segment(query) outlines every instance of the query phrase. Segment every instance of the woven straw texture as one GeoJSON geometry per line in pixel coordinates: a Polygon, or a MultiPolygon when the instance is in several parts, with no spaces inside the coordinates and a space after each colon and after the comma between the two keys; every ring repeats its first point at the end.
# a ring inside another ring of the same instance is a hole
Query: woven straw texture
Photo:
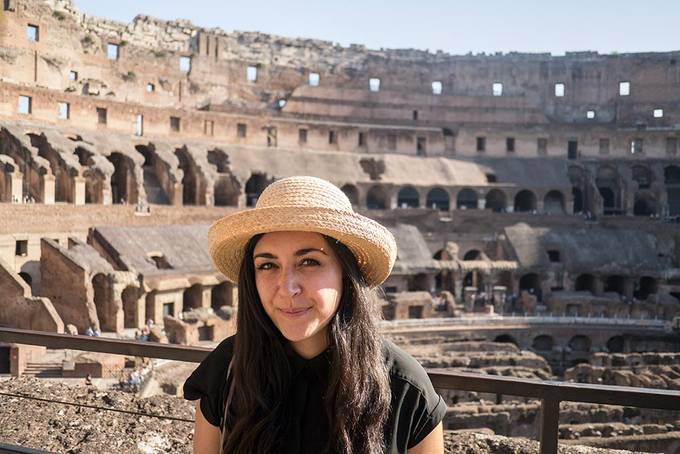
{"type": "Polygon", "coordinates": [[[220,219],[210,227],[208,238],[209,252],[216,267],[231,281],[236,283],[242,262],[245,245],[255,234],[279,231],[304,231],[325,234],[342,242],[354,253],[362,273],[371,286],[378,286],[388,277],[396,259],[396,242],[391,233],[378,223],[354,212],[349,200],[341,190],[329,182],[315,177],[300,176],[287,178],[274,182],[262,192],[254,209],[239,212],[220,219]]]}

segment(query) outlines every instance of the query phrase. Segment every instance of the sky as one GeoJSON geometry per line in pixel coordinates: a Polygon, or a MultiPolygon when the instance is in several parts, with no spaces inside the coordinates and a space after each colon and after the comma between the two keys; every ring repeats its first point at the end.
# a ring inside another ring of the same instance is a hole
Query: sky
{"type": "Polygon", "coordinates": [[[433,51],[442,50],[453,54],[507,52],[549,52],[561,56],[567,51],[596,51],[603,53],[646,52],[680,50],[680,2],[676,0],[572,0],[568,2],[551,0],[410,0],[346,0],[333,2],[325,0],[250,0],[193,0],[189,1],[167,0],[75,0],[76,6],[84,13],[125,22],[140,14],[171,20],[179,18],[191,20],[195,25],[208,28],[220,27],[226,31],[257,31],[290,37],[312,38],[335,42],[346,46],[351,43],[362,44],[370,48],[413,48],[433,51]]]}

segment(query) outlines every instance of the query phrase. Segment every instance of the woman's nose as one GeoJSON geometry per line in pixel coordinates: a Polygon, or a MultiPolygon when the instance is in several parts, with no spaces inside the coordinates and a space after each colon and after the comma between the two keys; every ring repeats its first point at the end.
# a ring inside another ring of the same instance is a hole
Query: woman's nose
{"type": "Polygon", "coordinates": [[[297,295],[301,293],[301,288],[299,280],[297,274],[294,269],[286,270],[284,269],[282,273],[282,281],[280,286],[285,293],[292,296],[297,295]]]}

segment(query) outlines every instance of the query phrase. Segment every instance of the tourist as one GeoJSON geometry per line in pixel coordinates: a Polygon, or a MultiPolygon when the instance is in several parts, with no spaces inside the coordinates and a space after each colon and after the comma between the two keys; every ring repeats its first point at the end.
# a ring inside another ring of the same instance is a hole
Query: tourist
{"type": "Polygon", "coordinates": [[[442,421],[447,405],[435,391],[424,369],[411,356],[380,336],[377,325],[380,308],[374,291],[389,275],[396,256],[396,242],[389,231],[377,223],[353,212],[350,201],[336,186],[314,177],[291,177],[272,183],[261,195],[255,208],[226,216],[212,225],[208,237],[210,255],[218,269],[231,281],[238,283],[237,333],[219,344],[203,361],[184,384],[184,398],[198,400],[194,438],[194,453],[288,453],[311,452],[374,453],[443,453],[442,421]]]}

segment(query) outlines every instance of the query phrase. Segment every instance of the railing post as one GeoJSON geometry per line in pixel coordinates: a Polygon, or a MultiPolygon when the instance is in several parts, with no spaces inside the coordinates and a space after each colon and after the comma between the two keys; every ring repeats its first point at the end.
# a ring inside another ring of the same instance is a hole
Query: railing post
{"type": "Polygon", "coordinates": [[[559,403],[561,402],[557,399],[547,397],[541,400],[540,425],[540,454],[556,454],[558,445],[559,403]]]}

